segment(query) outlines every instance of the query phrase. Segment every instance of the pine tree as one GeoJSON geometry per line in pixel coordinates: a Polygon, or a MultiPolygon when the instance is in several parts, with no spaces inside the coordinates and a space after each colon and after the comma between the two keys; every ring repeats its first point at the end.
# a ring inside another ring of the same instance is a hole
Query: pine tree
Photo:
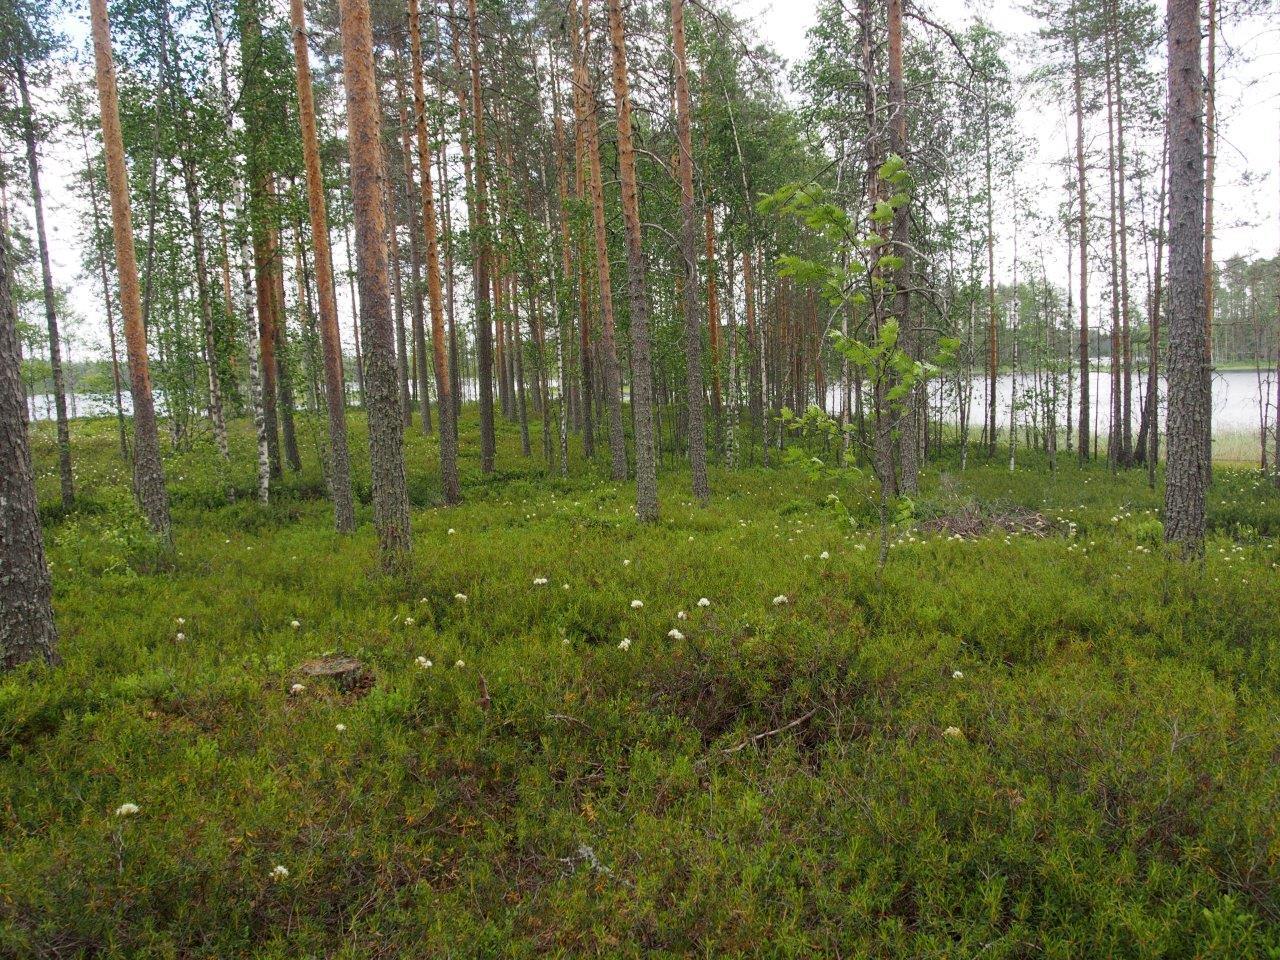
{"type": "Polygon", "coordinates": [[[365,364],[365,401],[369,425],[372,496],[383,569],[393,569],[402,563],[411,550],[409,511],[403,454],[403,418],[399,407],[394,336],[392,319],[383,184],[384,172],[370,14],[368,0],[340,0],[344,87],[346,91],[348,139],[352,199],[356,237],[361,326],[365,364]]]}
{"type": "Polygon", "coordinates": [[[155,410],[148,363],[146,331],[144,327],[133,232],[131,206],[119,113],[117,89],[106,0],[91,0],[92,32],[115,245],[121,307],[129,366],[134,425],[133,467],[135,493],[154,532],[167,542],[171,540],[169,501],[160,454],[155,410]]]}

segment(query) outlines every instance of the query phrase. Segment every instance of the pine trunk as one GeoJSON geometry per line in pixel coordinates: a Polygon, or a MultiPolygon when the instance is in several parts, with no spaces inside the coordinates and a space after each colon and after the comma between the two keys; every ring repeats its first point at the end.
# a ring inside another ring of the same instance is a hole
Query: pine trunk
{"type": "Polygon", "coordinates": [[[641,521],[652,522],[658,519],[658,506],[654,434],[649,310],[632,125],[632,116],[621,0],[608,0],[614,96],[618,111],[618,153],[622,206],[626,237],[633,373],[631,391],[636,453],[637,514],[641,521]]]}
{"type": "Polygon", "coordinates": [[[323,176],[320,160],[303,0],[290,0],[304,165],[306,173],[309,211],[314,252],[318,310],[320,319],[320,336],[324,361],[325,398],[328,417],[329,461],[329,484],[334,506],[335,528],[341,533],[353,532],[355,526],[345,408],[345,381],[323,176]]]}
{"type": "Polygon", "coordinates": [[[670,10],[674,52],[678,149],[678,176],[681,192],[681,223],[680,244],[683,272],[683,312],[684,316],[688,435],[693,494],[704,504],[709,496],[706,456],[704,393],[702,362],[702,339],[698,314],[697,273],[697,216],[694,199],[690,92],[688,83],[683,0],[671,0],[670,10]]]}
{"type": "Polygon", "coordinates": [[[0,229],[0,673],[32,660],[56,662],[57,635],[51,602],[51,581],[45,555],[29,447],[16,308],[13,298],[12,262],[8,236],[0,229]]]}
{"type": "MultiPolygon", "coordinates": [[[[425,89],[422,62],[422,40],[418,0],[409,0],[409,25],[414,105],[414,122],[421,182],[421,202],[424,230],[433,359],[440,415],[440,455],[442,487],[446,504],[452,505],[460,501],[457,461],[457,424],[453,385],[445,350],[444,312],[438,249],[436,207],[432,180],[432,158],[426,123],[425,89]]],[[[420,352],[420,365],[425,363],[424,353],[420,352]]]]}
{"type": "Polygon", "coordinates": [[[369,5],[368,0],[341,0],[340,11],[353,208],[357,246],[361,320],[366,367],[365,404],[368,411],[372,496],[383,569],[393,569],[405,561],[411,549],[409,512],[403,454],[403,421],[399,407],[383,199],[383,166],[369,5]]]}
{"type": "Polygon", "coordinates": [[[1209,448],[1206,425],[1208,418],[1205,277],[1205,195],[1203,109],[1203,83],[1199,5],[1197,0],[1168,0],[1168,64],[1170,151],[1169,214],[1168,450],[1165,498],[1165,538],[1179,546],[1187,557],[1203,555],[1209,448]]]}
{"type": "Polygon", "coordinates": [[[112,53],[106,0],[90,0],[96,69],[121,303],[132,393],[134,425],[134,488],[143,511],[153,531],[166,542],[172,542],[169,502],[159,447],[155,409],[152,394],[133,233],[127,171],[120,121],[114,62],[112,53]]]}

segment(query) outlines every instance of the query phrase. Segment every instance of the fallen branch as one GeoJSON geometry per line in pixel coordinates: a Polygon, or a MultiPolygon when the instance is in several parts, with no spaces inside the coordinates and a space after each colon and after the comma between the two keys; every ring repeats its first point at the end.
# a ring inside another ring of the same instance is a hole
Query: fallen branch
{"type": "Polygon", "coordinates": [[[816,707],[797,718],[780,727],[757,734],[744,740],[735,746],[722,750],[723,754],[728,755],[739,751],[765,738],[773,736],[800,725],[810,719],[816,711],[816,707]]]}

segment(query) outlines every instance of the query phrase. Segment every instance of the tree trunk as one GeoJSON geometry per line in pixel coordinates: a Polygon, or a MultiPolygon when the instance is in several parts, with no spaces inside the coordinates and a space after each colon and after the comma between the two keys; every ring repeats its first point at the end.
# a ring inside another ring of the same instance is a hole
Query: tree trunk
{"type": "Polygon", "coordinates": [[[0,672],[32,660],[57,661],[57,635],[51,603],[51,581],[45,554],[29,448],[16,309],[12,292],[12,262],[7,233],[0,229],[0,672]]]}
{"type": "Polygon", "coordinates": [[[477,331],[477,360],[478,368],[482,472],[491,473],[494,469],[496,442],[494,426],[492,322],[490,296],[490,274],[493,256],[487,207],[486,159],[484,108],[481,85],[479,26],[476,0],[468,0],[471,91],[472,100],[471,111],[474,135],[474,196],[468,200],[474,203],[474,225],[477,232],[475,278],[475,308],[477,331]]]}
{"type": "MultiPolygon", "coordinates": [[[[258,326],[258,352],[262,387],[261,398],[271,475],[278,478],[282,473],[279,441],[275,326],[278,318],[274,272],[277,263],[278,237],[276,226],[276,190],[269,156],[263,138],[250,136],[246,160],[249,191],[248,199],[258,326]]],[[[261,86],[266,76],[254,66],[260,62],[264,45],[259,0],[245,0],[238,4],[242,69],[241,108],[246,129],[266,127],[269,108],[261,86]]]]}
{"type": "Polygon", "coordinates": [[[303,0],[290,0],[304,166],[307,180],[308,204],[314,252],[318,310],[320,318],[320,336],[324,361],[325,392],[328,420],[330,494],[333,498],[335,526],[339,533],[351,533],[355,526],[345,408],[345,382],[322,168],[320,161],[303,0]]]}
{"type": "Polygon", "coordinates": [[[681,224],[680,245],[683,264],[683,310],[684,316],[688,435],[693,494],[704,504],[709,496],[706,456],[704,397],[701,333],[698,315],[697,272],[697,217],[694,197],[690,93],[688,84],[683,0],[670,0],[674,53],[678,151],[678,176],[681,192],[681,224]]]}
{"type": "Polygon", "coordinates": [[[1112,0],[1111,11],[1115,41],[1113,45],[1115,106],[1120,267],[1122,392],[1121,414],[1122,424],[1121,462],[1126,468],[1133,465],[1132,407],[1133,396],[1132,346],[1130,324],[1130,291],[1129,284],[1126,185],[1127,164],[1124,133],[1124,108],[1122,62],[1116,0],[1112,0]]]}
{"type": "MultiPolygon", "coordinates": [[[[433,433],[429,380],[421,270],[422,258],[421,244],[416,201],[421,199],[421,192],[416,199],[414,193],[415,186],[413,148],[414,125],[409,121],[401,71],[397,70],[397,93],[400,111],[402,164],[406,186],[406,199],[410,244],[412,371],[420,413],[423,436],[433,433]]],[[[428,195],[427,202],[434,207],[433,199],[428,195]]],[[[416,33],[416,17],[412,27],[416,33]]],[[[430,176],[429,167],[424,176],[430,176]]],[[[406,416],[406,424],[412,418],[406,416]]]]}
{"type": "MultiPolygon", "coordinates": [[[[907,153],[906,99],[903,72],[903,0],[888,0],[888,70],[889,144],[891,153],[906,159],[907,153]]],[[[901,263],[893,269],[891,276],[894,291],[892,309],[899,326],[901,348],[913,360],[918,359],[918,338],[910,313],[911,249],[909,240],[910,224],[910,199],[894,211],[892,234],[895,254],[901,263]]],[[[902,491],[909,494],[916,492],[918,486],[919,456],[918,417],[919,391],[918,387],[902,399],[904,406],[900,416],[892,418],[898,422],[899,485],[902,491]]]]}
{"type": "Polygon", "coordinates": [[[1072,14],[1072,43],[1074,107],[1076,120],[1076,158],[1079,260],[1079,374],[1080,380],[1078,412],[1079,416],[1077,439],[1080,462],[1088,461],[1090,454],[1090,403],[1088,309],[1088,281],[1087,188],[1085,162],[1083,79],[1079,45],[1080,26],[1077,14],[1072,14]]]}
{"type": "Polygon", "coordinates": [[[33,112],[28,89],[24,60],[20,50],[16,57],[16,72],[21,102],[23,133],[32,195],[35,223],[42,274],[44,302],[49,344],[49,355],[55,402],[61,500],[64,508],[69,509],[74,503],[74,486],[71,459],[66,390],[62,365],[57,313],[45,224],[33,112]]]}
{"type": "Polygon", "coordinates": [[[651,348],[649,324],[649,308],[632,129],[632,116],[621,0],[607,0],[611,41],[613,89],[618,112],[618,156],[623,214],[626,237],[633,373],[631,394],[635,436],[637,499],[637,515],[642,522],[655,522],[658,517],[658,505],[653,415],[651,348]]]}
{"type": "Polygon", "coordinates": [[[719,300],[717,281],[717,266],[715,256],[715,225],[713,207],[708,203],[704,211],[705,229],[706,284],[706,308],[708,324],[708,348],[711,379],[711,411],[713,423],[713,441],[718,454],[723,447],[723,419],[721,373],[721,358],[719,300]]]}
{"type": "Polygon", "coordinates": [[[609,422],[609,439],[611,459],[611,476],[616,481],[626,480],[627,460],[621,397],[621,374],[616,343],[616,334],[612,299],[611,274],[607,242],[607,227],[599,146],[598,109],[593,86],[589,78],[588,61],[590,46],[590,17],[589,0],[581,0],[581,49],[578,62],[576,85],[581,92],[578,121],[584,130],[584,143],[589,172],[589,188],[593,217],[597,277],[601,316],[601,343],[604,365],[604,400],[609,422]]]}
{"type": "Polygon", "coordinates": [[[114,307],[105,253],[102,246],[104,230],[97,188],[97,179],[90,159],[87,136],[82,128],[81,132],[86,168],[86,178],[89,189],[94,227],[94,249],[101,279],[107,326],[109,350],[111,361],[115,407],[117,416],[118,436],[122,458],[128,460],[129,456],[125,418],[123,410],[121,381],[117,345],[114,307]]]}
{"type": "MultiPolygon", "coordinates": [[[[1204,209],[1203,226],[1205,357],[1204,375],[1206,396],[1212,397],[1213,353],[1213,325],[1215,308],[1214,219],[1214,199],[1217,131],[1216,108],[1216,69],[1218,0],[1208,0],[1207,19],[1207,34],[1208,44],[1204,96],[1205,115],[1204,130],[1204,209]]],[[[1212,475],[1212,402],[1204,413],[1204,425],[1209,453],[1204,465],[1207,475],[1212,475]]]]}
{"type": "Polygon", "coordinates": [[[110,36],[106,0],[91,0],[91,9],[96,70],[121,302],[130,375],[134,423],[134,487],[143,511],[153,531],[165,542],[172,543],[169,502],[159,448],[155,411],[148,365],[146,335],[143,324],[126,164],[119,115],[118,96],[110,36]]]}
{"type": "Polygon", "coordinates": [[[382,179],[384,173],[369,5],[368,0],[342,0],[340,6],[344,85],[346,89],[348,140],[359,274],[361,320],[366,367],[365,403],[368,413],[372,495],[383,569],[400,566],[411,550],[410,523],[403,453],[403,422],[398,403],[394,335],[392,323],[382,179]]]}
{"type": "Polygon", "coordinates": [[[1206,424],[1208,413],[1204,254],[1205,231],[1204,216],[1205,204],[1203,102],[1199,0],[1168,0],[1168,66],[1170,143],[1169,322],[1168,454],[1165,497],[1165,540],[1178,545],[1185,556],[1200,556],[1203,552],[1209,448],[1206,424]]]}
{"type": "MultiPolygon", "coordinates": [[[[257,442],[257,494],[260,504],[265,505],[269,502],[270,478],[270,458],[265,416],[262,401],[258,336],[254,313],[255,301],[250,270],[251,255],[247,237],[242,232],[239,242],[239,255],[243,303],[244,333],[246,339],[250,405],[252,412],[257,442]]],[[[220,5],[213,3],[209,8],[219,59],[220,108],[223,122],[229,131],[233,126],[232,99],[230,89],[226,39],[218,10],[220,5]]],[[[229,275],[229,267],[226,263],[226,220],[225,211],[220,204],[220,228],[223,240],[224,256],[224,277],[229,275]]],[[[245,203],[242,185],[236,178],[236,203],[243,211],[245,203]]],[[[227,280],[225,288],[229,293],[230,286],[227,280]]],[[[232,310],[228,296],[228,311],[232,310]]]]}
{"type": "MultiPolygon", "coordinates": [[[[445,352],[444,314],[438,248],[436,208],[432,180],[432,154],[427,133],[425,95],[422,61],[422,40],[418,0],[409,0],[409,26],[413,83],[415,131],[421,180],[421,201],[424,230],[434,369],[439,402],[441,479],[445,502],[450,505],[460,502],[457,460],[457,422],[452,380],[445,352]]],[[[420,354],[419,364],[425,364],[425,357],[420,354]]]]}

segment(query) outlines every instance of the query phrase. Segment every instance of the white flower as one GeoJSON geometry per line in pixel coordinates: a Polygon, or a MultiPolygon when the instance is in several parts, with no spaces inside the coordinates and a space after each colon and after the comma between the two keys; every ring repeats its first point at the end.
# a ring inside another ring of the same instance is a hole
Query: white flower
{"type": "Polygon", "coordinates": [[[177,617],[175,622],[179,625],[184,625],[186,621],[184,617],[177,617]]]}
{"type": "Polygon", "coordinates": [[[828,560],[830,557],[829,551],[824,550],[820,555],[820,559],[824,560],[828,560]]]}
{"type": "Polygon", "coordinates": [[[563,590],[567,591],[571,588],[570,587],[568,583],[564,583],[562,586],[563,590]]]}
{"type": "Polygon", "coordinates": [[[446,531],[448,535],[452,535],[456,533],[456,531],[454,528],[450,528],[446,531]]]}
{"type": "Polygon", "coordinates": [[[773,605],[786,605],[789,601],[786,595],[781,595],[781,594],[774,597],[772,601],[773,605]]]}
{"type": "Polygon", "coordinates": [[[707,597],[702,597],[697,601],[697,605],[701,608],[705,608],[711,606],[711,602],[707,597]]]}
{"type": "Polygon", "coordinates": [[[180,642],[186,639],[185,633],[179,631],[176,635],[176,640],[180,642]]]}
{"type": "Polygon", "coordinates": [[[299,695],[304,692],[306,688],[304,684],[297,682],[291,685],[290,690],[290,695],[299,695]]]}
{"type": "Polygon", "coordinates": [[[962,731],[957,727],[953,726],[949,726],[944,730],[942,734],[944,738],[956,740],[963,739],[964,735],[962,731]]]}
{"type": "Polygon", "coordinates": [[[288,878],[289,872],[285,866],[281,865],[276,865],[271,872],[271,877],[275,880],[280,881],[288,878]]]}
{"type": "Polygon", "coordinates": [[[126,802],[119,806],[115,811],[116,817],[124,817],[136,815],[140,812],[140,808],[135,804],[131,802],[126,802]]]}
{"type": "Polygon", "coordinates": [[[964,678],[964,673],[958,669],[953,671],[952,678],[959,680],[964,678]]]}
{"type": "Polygon", "coordinates": [[[424,669],[430,669],[433,665],[432,661],[424,656],[418,656],[415,661],[418,667],[424,669]]]}
{"type": "Polygon", "coordinates": [[[629,559],[624,559],[623,562],[623,566],[627,566],[631,565],[631,560],[629,559]]]}
{"type": "Polygon", "coordinates": [[[455,667],[460,668],[465,668],[465,662],[460,659],[455,662],[455,667]]]}
{"type": "Polygon", "coordinates": [[[337,723],[335,726],[335,731],[341,733],[346,731],[346,725],[342,723],[337,723]]]}
{"type": "Polygon", "coordinates": [[[633,609],[641,609],[644,605],[642,600],[637,599],[633,599],[630,603],[630,607],[633,609]]]}
{"type": "Polygon", "coordinates": [[[668,632],[668,637],[678,641],[684,639],[684,634],[678,629],[674,628],[668,632]]]}
{"type": "Polygon", "coordinates": [[[290,622],[291,628],[295,629],[299,629],[301,625],[299,621],[295,619],[290,622]]]}
{"type": "Polygon", "coordinates": [[[468,598],[466,594],[462,593],[455,593],[454,598],[457,601],[463,603],[467,602],[468,598]]]}
{"type": "Polygon", "coordinates": [[[415,621],[413,617],[404,617],[404,623],[406,626],[410,626],[414,625],[415,621]]]}
{"type": "Polygon", "coordinates": [[[544,586],[548,584],[548,579],[544,577],[537,577],[533,579],[533,584],[536,586],[544,586]]]}
{"type": "Polygon", "coordinates": [[[618,643],[618,649],[625,651],[629,649],[631,645],[631,639],[625,637],[618,643]]]}

